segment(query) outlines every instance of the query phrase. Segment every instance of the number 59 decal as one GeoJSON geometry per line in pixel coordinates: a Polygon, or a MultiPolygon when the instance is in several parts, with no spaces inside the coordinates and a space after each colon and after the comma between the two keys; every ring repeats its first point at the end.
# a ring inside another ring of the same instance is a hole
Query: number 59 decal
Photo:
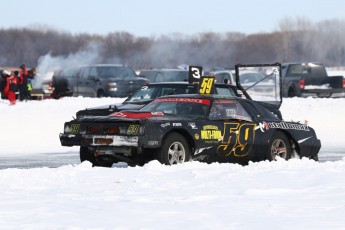
{"type": "Polygon", "coordinates": [[[243,123],[243,124],[232,122],[224,123],[224,131],[223,140],[219,146],[216,153],[220,156],[228,156],[232,154],[238,157],[242,157],[246,156],[249,152],[254,142],[255,136],[255,124],[249,123],[243,123]]]}

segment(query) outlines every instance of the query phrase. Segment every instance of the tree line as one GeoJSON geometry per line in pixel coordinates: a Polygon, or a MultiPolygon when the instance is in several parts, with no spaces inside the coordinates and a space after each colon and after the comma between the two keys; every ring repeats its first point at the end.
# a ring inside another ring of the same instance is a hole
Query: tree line
{"type": "Polygon", "coordinates": [[[114,32],[106,35],[88,34],[76,34],[45,28],[13,28],[0,30],[0,66],[18,66],[23,63],[32,67],[39,66],[46,57],[64,59],[64,67],[75,64],[114,63],[126,64],[134,69],[172,67],[176,67],[182,64],[193,65],[200,65],[206,67],[217,67],[232,68],[236,64],[270,63],[279,62],[296,62],[315,61],[324,63],[327,67],[338,66],[345,66],[345,22],[340,20],[327,20],[317,23],[313,23],[303,18],[292,19],[288,18],[279,22],[277,30],[269,33],[246,34],[238,32],[218,33],[209,32],[190,35],[177,34],[163,35],[156,37],[139,37],[127,32],[114,32]]]}

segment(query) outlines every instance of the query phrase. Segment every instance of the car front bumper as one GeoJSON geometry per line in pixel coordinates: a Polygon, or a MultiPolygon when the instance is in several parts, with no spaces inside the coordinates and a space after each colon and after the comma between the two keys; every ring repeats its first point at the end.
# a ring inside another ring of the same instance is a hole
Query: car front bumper
{"type": "Polygon", "coordinates": [[[138,140],[139,140],[138,136],[131,136],[109,135],[83,135],[79,134],[77,135],[60,133],[60,141],[62,146],[119,146],[134,147],[138,147],[138,140]]]}

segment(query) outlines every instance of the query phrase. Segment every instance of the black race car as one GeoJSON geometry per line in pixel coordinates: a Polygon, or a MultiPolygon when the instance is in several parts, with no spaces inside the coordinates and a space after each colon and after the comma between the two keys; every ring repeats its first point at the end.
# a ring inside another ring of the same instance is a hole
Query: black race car
{"type": "Polygon", "coordinates": [[[163,164],[171,165],[192,160],[196,160],[209,163],[214,162],[231,162],[245,165],[250,161],[274,160],[278,157],[289,159],[295,154],[301,157],[307,157],[318,161],[318,155],[321,145],[313,129],[306,124],[295,122],[287,122],[280,119],[260,103],[251,100],[230,96],[189,94],[181,95],[164,96],[156,99],[138,111],[126,111],[116,112],[106,116],[87,116],[64,123],[64,132],[59,135],[62,146],[80,146],[80,157],[81,161],[89,160],[95,166],[110,166],[116,162],[126,162],[130,165],[142,165],[149,161],[156,159],[163,164]]]}
{"type": "MultiPolygon", "coordinates": [[[[105,116],[117,111],[128,110],[138,110],[155,99],[159,97],[167,95],[182,94],[190,94],[197,93],[199,84],[193,83],[185,82],[165,82],[153,83],[143,86],[133,94],[126,99],[123,103],[119,104],[115,104],[107,105],[91,108],[84,109],[77,112],[76,117],[80,118],[84,116],[105,116]]],[[[214,93],[220,95],[229,96],[246,97],[244,93],[239,89],[236,86],[222,83],[214,84],[214,93]]]]}
{"type": "Polygon", "coordinates": [[[213,79],[212,83],[212,87],[209,84],[208,78],[201,78],[202,67],[190,66],[189,75],[189,82],[165,82],[153,83],[143,86],[137,91],[126,99],[123,103],[102,106],[94,108],[89,108],[78,111],[76,115],[77,119],[86,116],[105,116],[117,111],[128,110],[138,110],[156,98],[167,95],[182,94],[187,94],[198,93],[199,88],[202,86],[212,89],[212,94],[227,96],[234,96],[244,98],[251,100],[254,99],[263,105],[282,120],[282,116],[279,110],[282,102],[280,65],[278,62],[274,64],[248,65],[236,65],[236,84],[216,83],[216,78],[213,79]],[[246,89],[249,89],[250,94],[243,88],[240,82],[240,76],[242,71],[246,71],[249,69],[258,69],[266,74],[262,74],[263,78],[246,85],[246,89]],[[261,87],[263,83],[265,86],[261,87]]]}

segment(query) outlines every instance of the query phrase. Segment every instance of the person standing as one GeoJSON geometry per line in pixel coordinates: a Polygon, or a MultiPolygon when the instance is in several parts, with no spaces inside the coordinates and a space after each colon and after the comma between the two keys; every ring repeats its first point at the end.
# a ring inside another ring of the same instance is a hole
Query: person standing
{"type": "Polygon", "coordinates": [[[7,78],[7,74],[6,76],[2,70],[0,78],[0,89],[1,99],[6,99],[6,95],[5,95],[4,91],[6,84],[7,78]]]}
{"type": "Polygon", "coordinates": [[[6,76],[6,84],[4,89],[4,93],[7,97],[10,102],[10,105],[15,105],[16,103],[16,93],[18,90],[18,78],[12,75],[10,71],[8,70],[4,70],[2,74],[6,76]]]}
{"type": "Polygon", "coordinates": [[[35,78],[36,74],[36,68],[33,68],[29,70],[28,73],[28,88],[29,98],[31,99],[32,83],[32,82],[35,78]]]}
{"type": "Polygon", "coordinates": [[[25,65],[26,64],[22,64],[20,67],[21,70],[19,74],[19,97],[20,101],[26,100],[30,100],[30,93],[28,89],[28,81],[29,75],[28,70],[25,65]]]}

